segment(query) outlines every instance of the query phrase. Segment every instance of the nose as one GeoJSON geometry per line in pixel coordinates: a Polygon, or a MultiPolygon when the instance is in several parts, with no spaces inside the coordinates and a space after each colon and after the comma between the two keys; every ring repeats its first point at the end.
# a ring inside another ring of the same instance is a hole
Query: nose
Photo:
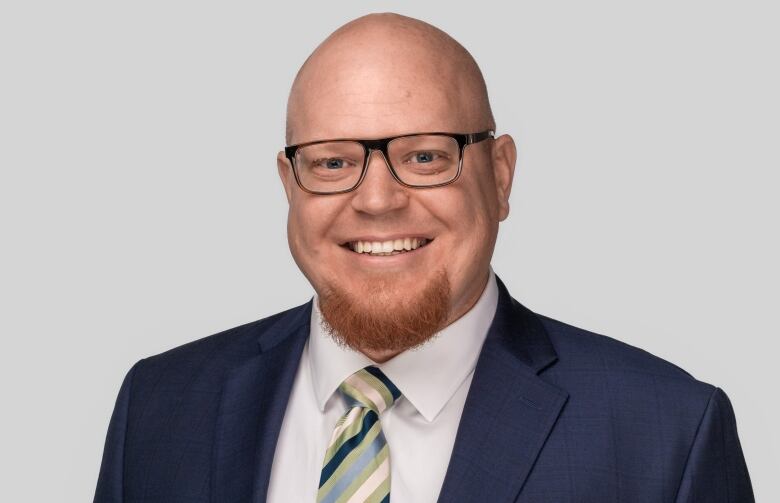
{"type": "Polygon", "coordinates": [[[355,191],[351,203],[353,208],[357,211],[373,215],[379,215],[391,212],[405,207],[408,203],[408,190],[397,182],[390,171],[389,166],[382,152],[371,150],[369,154],[367,170],[361,183],[355,191]]]}

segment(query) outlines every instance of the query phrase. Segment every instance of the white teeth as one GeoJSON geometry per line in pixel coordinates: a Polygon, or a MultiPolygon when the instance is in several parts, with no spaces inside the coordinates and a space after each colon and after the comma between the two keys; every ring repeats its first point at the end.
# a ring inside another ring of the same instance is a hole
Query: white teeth
{"type": "Polygon", "coordinates": [[[356,253],[368,253],[374,255],[391,255],[401,253],[408,251],[414,250],[428,243],[429,239],[421,238],[407,237],[405,238],[385,241],[381,242],[377,241],[370,242],[366,241],[355,241],[348,243],[348,247],[356,253]]]}

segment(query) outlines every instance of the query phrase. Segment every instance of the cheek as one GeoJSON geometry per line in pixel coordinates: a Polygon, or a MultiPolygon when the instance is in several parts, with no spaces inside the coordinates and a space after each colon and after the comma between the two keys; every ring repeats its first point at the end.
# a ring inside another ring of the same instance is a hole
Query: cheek
{"type": "Polygon", "coordinates": [[[315,255],[326,246],[332,244],[327,232],[332,228],[342,211],[344,204],[342,200],[334,196],[315,196],[302,193],[296,195],[291,202],[288,217],[288,238],[291,247],[297,254],[315,255]]]}
{"type": "Polygon", "coordinates": [[[451,274],[461,275],[465,270],[470,268],[473,262],[480,261],[484,253],[483,247],[487,244],[490,231],[489,221],[483,207],[474,205],[470,200],[471,196],[467,191],[449,191],[446,195],[442,192],[443,197],[431,198],[426,207],[429,213],[443,226],[439,251],[442,264],[449,269],[451,274]]]}
{"type": "Polygon", "coordinates": [[[429,211],[445,224],[449,236],[447,240],[444,261],[449,264],[450,272],[456,275],[460,281],[470,280],[477,270],[489,263],[498,229],[498,222],[494,207],[490,203],[483,184],[478,184],[475,179],[466,177],[449,187],[443,188],[441,193],[432,194],[427,205],[429,211]]]}
{"type": "Polygon", "coordinates": [[[493,226],[491,222],[496,221],[494,209],[483,186],[472,180],[465,179],[463,184],[458,185],[459,181],[439,199],[435,203],[437,211],[448,224],[450,228],[458,234],[458,239],[462,239],[469,243],[490,233],[493,226]]]}

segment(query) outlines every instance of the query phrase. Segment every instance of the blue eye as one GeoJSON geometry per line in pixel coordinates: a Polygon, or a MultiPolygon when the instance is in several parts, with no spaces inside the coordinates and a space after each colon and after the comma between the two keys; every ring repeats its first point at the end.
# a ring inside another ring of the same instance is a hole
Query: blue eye
{"type": "Polygon", "coordinates": [[[422,163],[428,163],[433,161],[435,157],[435,153],[426,151],[427,152],[419,152],[414,154],[413,158],[415,162],[422,163]]]}
{"type": "Polygon", "coordinates": [[[338,169],[342,168],[344,164],[344,160],[339,158],[330,158],[324,160],[324,164],[326,168],[331,169],[338,169]]]}

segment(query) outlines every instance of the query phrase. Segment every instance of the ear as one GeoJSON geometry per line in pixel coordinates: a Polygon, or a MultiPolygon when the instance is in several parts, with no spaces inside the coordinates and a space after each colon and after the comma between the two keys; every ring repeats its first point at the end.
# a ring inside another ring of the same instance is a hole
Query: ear
{"type": "Polygon", "coordinates": [[[499,216],[499,221],[505,220],[509,213],[509,198],[511,191],[517,155],[516,147],[514,141],[510,135],[502,135],[494,140],[492,151],[492,162],[495,181],[496,185],[499,216]]]}
{"type": "Polygon", "coordinates": [[[289,160],[285,155],[284,151],[280,151],[277,155],[277,165],[278,173],[284,187],[287,199],[289,204],[291,201],[292,193],[295,184],[294,175],[292,171],[292,167],[289,160]]]}

